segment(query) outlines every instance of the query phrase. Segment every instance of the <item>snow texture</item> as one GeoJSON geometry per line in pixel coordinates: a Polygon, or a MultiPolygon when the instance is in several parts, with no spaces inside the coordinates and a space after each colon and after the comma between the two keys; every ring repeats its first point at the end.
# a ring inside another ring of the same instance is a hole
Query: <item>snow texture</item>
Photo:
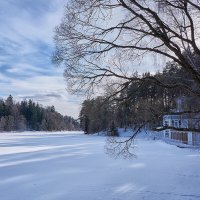
{"type": "Polygon", "coordinates": [[[43,133],[33,132],[25,132],[21,133],[0,133],[0,199],[3,200],[193,200],[200,199],[200,151],[192,149],[182,149],[172,145],[167,144],[161,141],[137,139],[136,144],[135,153],[137,157],[131,160],[113,159],[104,153],[105,137],[99,136],[88,136],[78,132],[43,133]]]}

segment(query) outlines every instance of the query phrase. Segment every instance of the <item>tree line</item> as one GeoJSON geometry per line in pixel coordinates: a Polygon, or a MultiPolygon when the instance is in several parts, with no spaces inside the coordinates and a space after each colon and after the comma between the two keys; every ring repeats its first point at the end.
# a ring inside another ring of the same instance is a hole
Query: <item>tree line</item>
{"type": "Polygon", "coordinates": [[[81,128],[87,133],[93,133],[101,131],[106,131],[108,134],[117,135],[116,127],[126,128],[125,129],[129,127],[135,130],[145,127],[152,130],[156,130],[158,126],[162,126],[162,118],[164,114],[172,114],[176,112],[176,102],[178,98],[184,98],[185,103],[181,105],[184,113],[191,112],[200,112],[200,97],[196,95],[197,86],[193,80],[192,82],[192,77],[185,72],[184,68],[173,62],[168,62],[162,72],[158,72],[153,75],[149,73],[145,73],[141,75],[135,72],[134,81],[116,96],[115,92],[106,92],[106,94],[95,98],[86,100],[82,103],[82,107],[79,115],[81,128]],[[189,90],[186,88],[181,87],[181,84],[186,85],[191,88],[193,88],[193,91],[189,90]],[[175,86],[178,78],[180,87],[175,86]],[[165,87],[162,87],[164,83],[165,87]]]}
{"type": "Polygon", "coordinates": [[[39,103],[32,102],[34,101],[30,99],[28,100],[24,100],[20,102],[16,102],[14,101],[12,96],[10,95],[4,100],[5,99],[0,99],[0,131],[17,131],[15,130],[22,131],[26,130],[45,131],[51,131],[72,130],[76,130],[79,128],[79,124],[76,120],[69,116],[63,116],[55,110],[54,106],[47,107],[45,108],[38,104],[39,103]]]}

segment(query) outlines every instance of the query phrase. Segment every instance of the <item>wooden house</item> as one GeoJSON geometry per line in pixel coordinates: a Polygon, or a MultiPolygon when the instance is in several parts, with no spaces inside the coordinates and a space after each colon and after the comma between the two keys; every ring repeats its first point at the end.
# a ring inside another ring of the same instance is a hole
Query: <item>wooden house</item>
{"type": "Polygon", "coordinates": [[[176,111],[172,114],[164,115],[163,118],[163,126],[166,127],[170,127],[170,128],[163,131],[163,135],[165,139],[166,140],[195,146],[200,146],[200,132],[197,132],[198,129],[200,129],[200,115],[195,113],[183,114],[184,112],[181,107],[181,103],[183,103],[178,98],[176,111]],[[190,131],[187,130],[192,130],[190,131]]]}

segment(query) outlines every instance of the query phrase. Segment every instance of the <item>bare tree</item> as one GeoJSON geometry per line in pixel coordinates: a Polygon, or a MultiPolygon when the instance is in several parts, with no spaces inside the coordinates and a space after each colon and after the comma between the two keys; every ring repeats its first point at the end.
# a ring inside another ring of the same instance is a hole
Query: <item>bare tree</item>
{"type": "Polygon", "coordinates": [[[65,67],[65,77],[70,91],[74,92],[91,94],[103,87],[108,85],[113,88],[113,92],[112,96],[117,97],[121,92],[129,87],[133,82],[152,82],[166,88],[182,88],[200,97],[200,66],[197,61],[200,57],[200,0],[84,0],[71,0],[66,6],[65,15],[60,26],[57,27],[55,36],[56,46],[56,50],[53,58],[54,62],[65,67]],[[135,74],[137,69],[136,66],[144,59],[152,55],[156,55],[173,61],[183,68],[191,78],[190,82],[183,82],[180,77],[169,81],[161,80],[157,77],[151,75],[138,78],[135,74]]]}
{"type": "MultiPolygon", "coordinates": [[[[200,1],[198,0],[139,0],[89,0],[83,1],[77,0],[71,0],[66,7],[66,12],[61,24],[57,27],[55,39],[57,48],[54,57],[54,61],[58,64],[64,64],[65,68],[65,76],[71,92],[93,92],[96,87],[111,83],[115,86],[115,91],[118,92],[127,87],[134,79],[135,68],[133,66],[133,61],[137,61],[144,58],[148,54],[157,54],[173,60],[186,70],[192,77],[196,84],[200,85],[200,70],[195,64],[194,58],[190,54],[200,57],[199,41],[200,27],[200,1]]],[[[168,87],[174,87],[174,85],[162,85],[168,87]]],[[[177,85],[181,84],[177,82],[177,85]]]]}

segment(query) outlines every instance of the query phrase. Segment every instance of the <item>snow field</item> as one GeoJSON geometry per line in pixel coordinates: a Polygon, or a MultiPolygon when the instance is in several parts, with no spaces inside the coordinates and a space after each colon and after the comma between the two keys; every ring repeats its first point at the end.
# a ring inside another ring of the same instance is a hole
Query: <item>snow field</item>
{"type": "Polygon", "coordinates": [[[137,139],[136,144],[135,153],[137,157],[131,160],[114,159],[105,154],[104,148],[105,142],[105,137],[97,136],[86,136],[79,132],[42,133],[42,132],[26,132],[22,133],[0,133],[0,199],[3,200],[134,200],[192,200],[200,199],[200,152],[196,150],[184,149],[158,141],[137,139]]]}

